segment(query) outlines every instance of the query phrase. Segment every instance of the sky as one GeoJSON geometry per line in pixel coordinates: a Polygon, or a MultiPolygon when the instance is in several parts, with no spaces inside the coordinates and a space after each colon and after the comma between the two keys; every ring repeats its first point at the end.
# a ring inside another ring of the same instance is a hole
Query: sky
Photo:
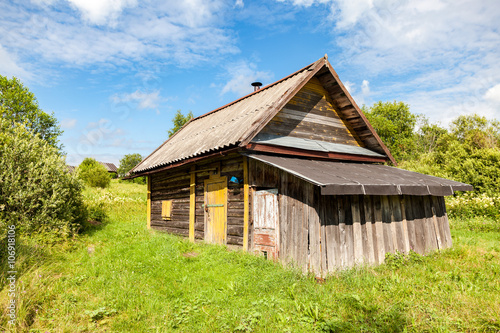
{"type": "Polygon", "coordinates": [[[409,104],[412,112],[425,115],[433,122],[446,126],[459,115],[477,113],[490,119],[500,119],[500,2],[496,0],[421,0],[417,1],[367,0],[183,0],[143,1],[131,0],[21,0],[0,2],[0,75],[17,77],[35,94],[42,109],[55,115],[64,131],[61,140],[69,165],[78,165],[86,156],[117,164],[125,154],[140,153],[144,158],[167,139],[176,110],[198,116],[228,103],[252,91],[251,82],[260,81],[266,85],[290,74],[328,54],[328,59],[358,104],[369,106],[378,101],[402,101],[409,104]]]}

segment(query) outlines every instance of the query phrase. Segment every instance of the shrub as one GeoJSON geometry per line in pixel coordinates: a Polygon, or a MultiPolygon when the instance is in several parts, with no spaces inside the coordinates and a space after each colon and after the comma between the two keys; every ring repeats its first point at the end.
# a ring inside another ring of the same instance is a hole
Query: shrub
{"type": "Polygon", "coordinates": [[[496,220],[500,219],[500,195],[489,195],[485,193],[481,194],[471,193],[463,193],[465,194],[445,198],[449,216],[453,219],[466,219],[476,217],[480,217],[491,218],[496,220]]]}
{"type": "Polygon", "coordinates": [[[34,135],[22,126],[15,126],[0,117],[0,230],[5,230],[6,225],[15,225],[19,233],[36,232],[47,232],[58,235],[69,235],[79,230],[85,220],[86,216],[82,195],[82,184],[76,177],[69,172],[64,160],[57,149],[51,146],[38,135],[34,135]]]}
{"type": "Polygon", "coordinates": [[[107,218],[107,215],[105,207],[103,202],[87,202],[86,205],[88,212],[88,217],[89,221],[105,222],[107,218]]]}
{"type": "Polygon", "coordinates": [[[93,187],[99,187],[104,188],[109,187],[111,179],[105,167],[98,162],[92,158],[85,158],[83,162],[78,166],[76,174],[77,172],[78,177],[84,181],[86,185],[93,187]]]}

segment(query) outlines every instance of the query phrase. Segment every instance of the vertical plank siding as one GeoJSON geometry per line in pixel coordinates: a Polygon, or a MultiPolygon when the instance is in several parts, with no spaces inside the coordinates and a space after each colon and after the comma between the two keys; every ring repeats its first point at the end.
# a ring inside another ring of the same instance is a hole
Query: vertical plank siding
{"type": "Polygon", "coordinates": [[[322,196],[319,187],[269,165],[253,160],[249,160],[249,185],[258,188],[277,188],[279,193],[280,227],[280,259],[285,263],[292,262],[306,271],[311,271],[318,275],[359,264],[376,264],[384,262],[386,253],[398,251],[406,254],[411,250],[421,254],[451,246],[451,236],[443,197],[419,196],[332,195],[322,196]]]}

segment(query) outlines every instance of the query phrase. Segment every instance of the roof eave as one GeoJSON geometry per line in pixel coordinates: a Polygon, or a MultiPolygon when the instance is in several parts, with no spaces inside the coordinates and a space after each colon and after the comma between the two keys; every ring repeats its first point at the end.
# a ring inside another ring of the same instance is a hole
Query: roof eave
{"type": "Polygon", "coordinates": [[[351,95],[347,89],[343,84],[338,75],[329,62],[327,58],[325,58],[325,64],[328,69],[336,81],[339,86],[345,94],[348,99],[352,105],[359,114],[361,118],[378,143],[381,147],[387,156],[390,161],[397,167],[397,163],[387,147],[380,138],[364,114],[356,103],[351,95]]]}

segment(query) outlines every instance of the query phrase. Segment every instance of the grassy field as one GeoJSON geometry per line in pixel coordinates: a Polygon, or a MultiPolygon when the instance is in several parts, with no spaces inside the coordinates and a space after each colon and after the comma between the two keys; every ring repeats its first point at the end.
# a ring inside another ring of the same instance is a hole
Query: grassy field
{"type": "Polygon", "coordinates": [[[454,248],[424,257],[416,255],[388,257],[386,264],[378,267],[365,267],[339,272],[319,283],[311,276],[304,276],[292,267],[285,267],[239,251],[229,251],[224,247],[199,243],[191,244],[185,238],[146,230],[145,185],[114,182],[108,190],[86,189],[86,201],[105,206],[108,216],[107,221],[75,239],[62,243],[41,245],[37,239],[19,239],[17,266],[18,316],[15,329],[7,324],[6,309],[8,300],[5,273],[2,269],[0,299],[1,309],[0,331],[37,332],[347,332],[465,332],[500,332],[500,231],[494,221],[480,219],[451,222],[454,248]]]}

